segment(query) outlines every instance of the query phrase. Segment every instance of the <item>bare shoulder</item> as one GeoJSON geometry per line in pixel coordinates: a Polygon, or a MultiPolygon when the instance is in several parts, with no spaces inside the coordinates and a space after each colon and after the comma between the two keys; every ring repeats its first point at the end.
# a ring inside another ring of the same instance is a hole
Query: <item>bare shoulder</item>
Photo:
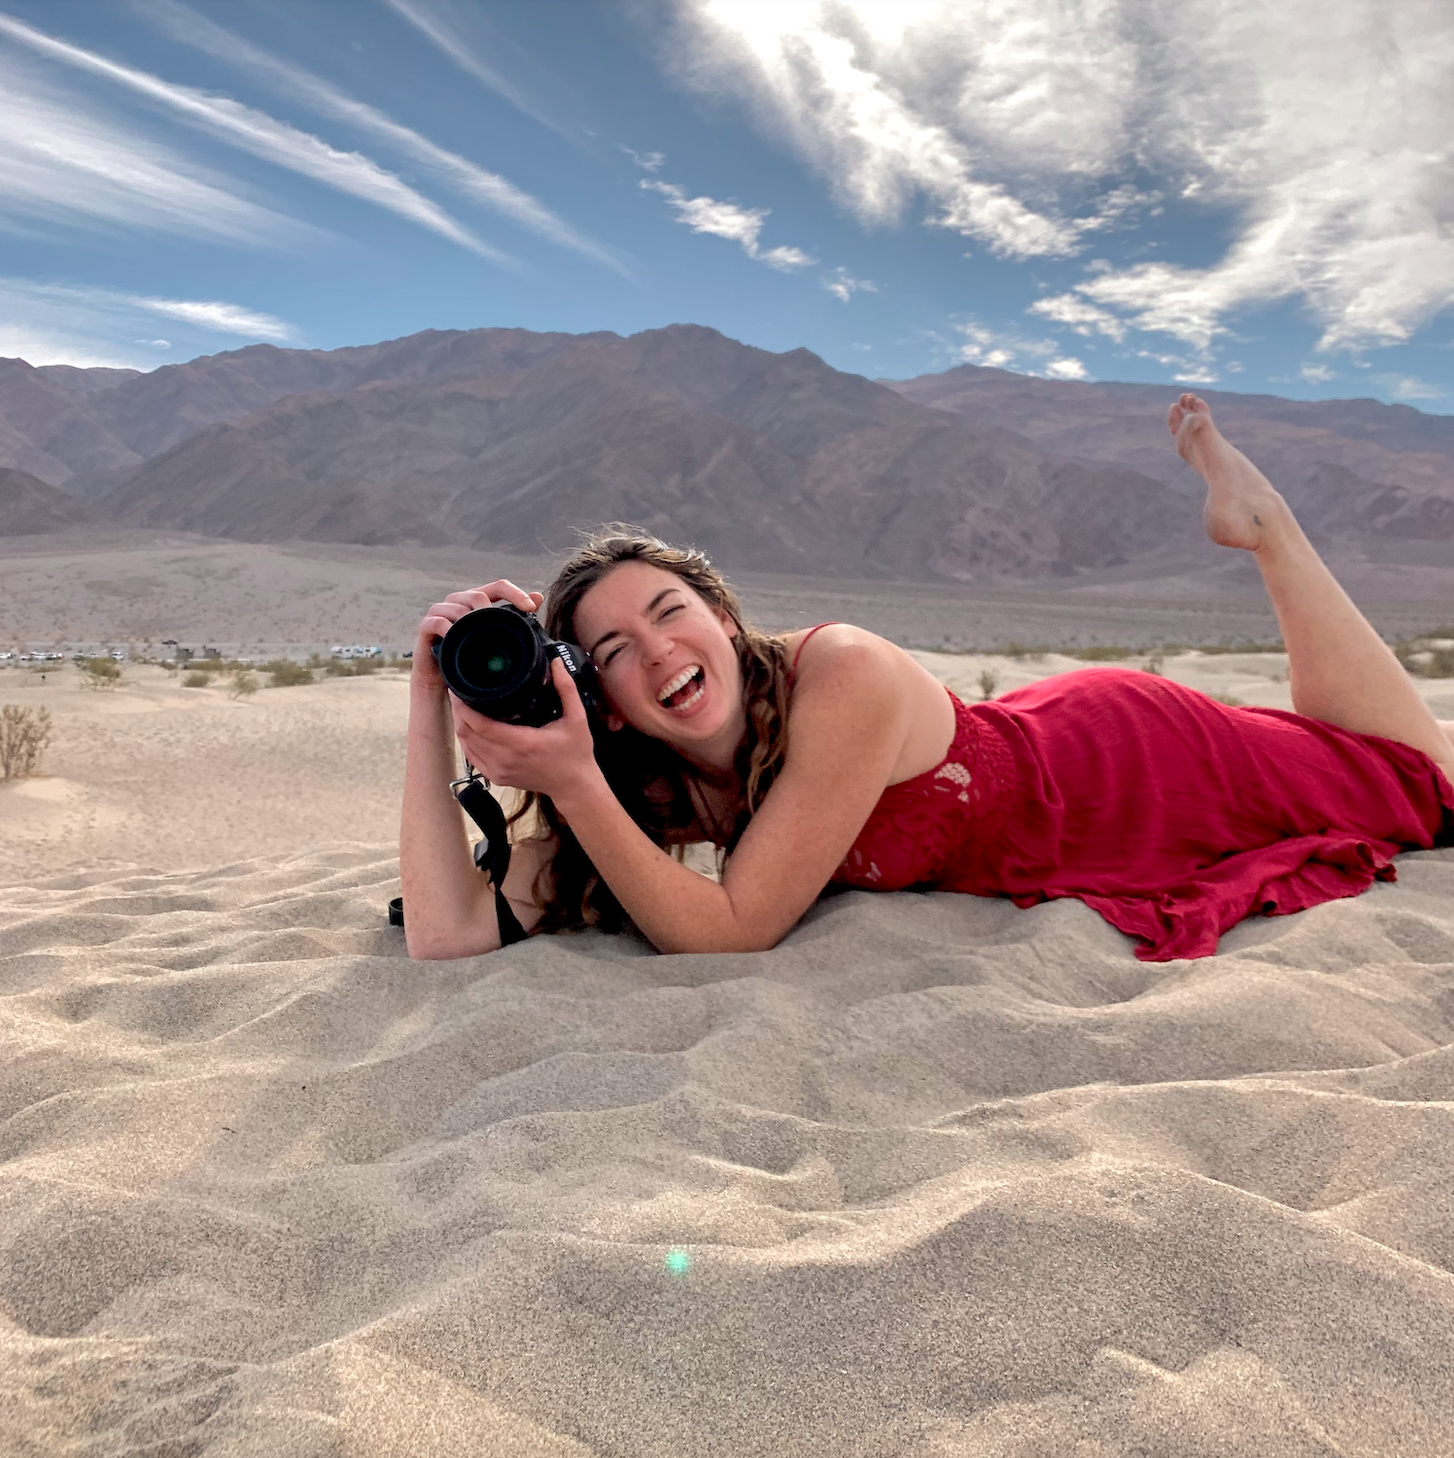
{"type": "Polygon", "coordinates": [[[794,724],[806,727],[813,738],[821,725],[853,718],[869,733],[886,733],[894,746],[887,784],[910,778],[942,762],[955,733],[954,702],[939,682],[906,651],[878,635],[849,624],[831,624],[815,632],[786,635],[790,657],[801,649],[792,689],[791,710],[794,724]],[[844,703],[853,704],[854,714],[843,716],[844,703]]]}
{"type": "Polygon", "coordinates": [[[887,689],[902,683],[913,670],[922,671],[911,657],[895,644],[867,630],[845,623],[832,623],[815,630],[802,630],[784,636],[790,661],[795,658],[794,699],[812,699],[822,690],[830,691],[847,683],[864,688],[881,682],[887,689]]]}

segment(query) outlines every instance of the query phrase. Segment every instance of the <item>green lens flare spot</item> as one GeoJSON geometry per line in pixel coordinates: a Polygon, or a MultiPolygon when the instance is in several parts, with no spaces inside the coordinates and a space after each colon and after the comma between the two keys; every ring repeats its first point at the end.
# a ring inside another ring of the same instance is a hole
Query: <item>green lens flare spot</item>
{"type": "Polygon", "coordinates": [[[486,663],[486,669],[490,674],[503,674],[509,667],[509,658],[498,654],[490,657],[486,663]]]}
{"type": "Polygon", "coordinates": [[[665,1267],[668,1273],[674,1275],[684,1275],[689,1271],[691,1263],[691,1257],[686,1251],[679,1249],[672,1249],[665,1257],[665,1267]]]}

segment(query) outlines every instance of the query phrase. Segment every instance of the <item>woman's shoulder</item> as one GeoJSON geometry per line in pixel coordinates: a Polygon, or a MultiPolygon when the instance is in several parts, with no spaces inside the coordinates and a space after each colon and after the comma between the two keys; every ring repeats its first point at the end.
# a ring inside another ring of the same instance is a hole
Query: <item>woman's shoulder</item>
{"type": "Polygon", "coordinates": [[[872,671],[894,667],[897,661],[909,659],[903,650],[878,635],[849,623],[831,622],[782,634],[794,680],[817,676],[823,669],[831,667],[836,671],[872,671]]]}
{"type": "Polygon", "coordinates": [[[846,622],[827,622],[808,628],[794,630],[781,635],[787,651],[789,661],[799,667],[811,661],[818,662],[855,648],[893,648],[886,640],[866,630],[846,622]]]}

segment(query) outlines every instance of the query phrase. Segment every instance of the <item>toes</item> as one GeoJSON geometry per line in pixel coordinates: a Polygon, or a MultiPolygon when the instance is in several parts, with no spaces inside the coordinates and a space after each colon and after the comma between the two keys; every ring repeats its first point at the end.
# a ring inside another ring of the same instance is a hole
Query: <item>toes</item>
{"type": "Polygon", "coordinates": [[[1173,435],[1177,434],[1185,414],[1183,407],[1180,403],[1173,403],[1169,409],[1167,421],[1169,430],[1173,435]]]}

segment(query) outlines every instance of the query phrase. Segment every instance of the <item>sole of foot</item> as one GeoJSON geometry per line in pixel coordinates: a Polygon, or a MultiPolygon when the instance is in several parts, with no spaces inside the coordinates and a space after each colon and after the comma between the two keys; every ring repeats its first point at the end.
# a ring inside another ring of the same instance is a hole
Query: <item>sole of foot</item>
{"type": "Polygon", "coordinates": [[[1254,551],[1264,546],[1267,534],[1288,512],[1283,500],[1251,462],[1222,436],[1213,422],[1209,405],[1194,394],[1184,393],[1170,408],[1167,425],[1176,439],[1178,452],[1204,479],[1209,489],[1202,516],[1210,539],[1221,545],[1254,551]]]}

